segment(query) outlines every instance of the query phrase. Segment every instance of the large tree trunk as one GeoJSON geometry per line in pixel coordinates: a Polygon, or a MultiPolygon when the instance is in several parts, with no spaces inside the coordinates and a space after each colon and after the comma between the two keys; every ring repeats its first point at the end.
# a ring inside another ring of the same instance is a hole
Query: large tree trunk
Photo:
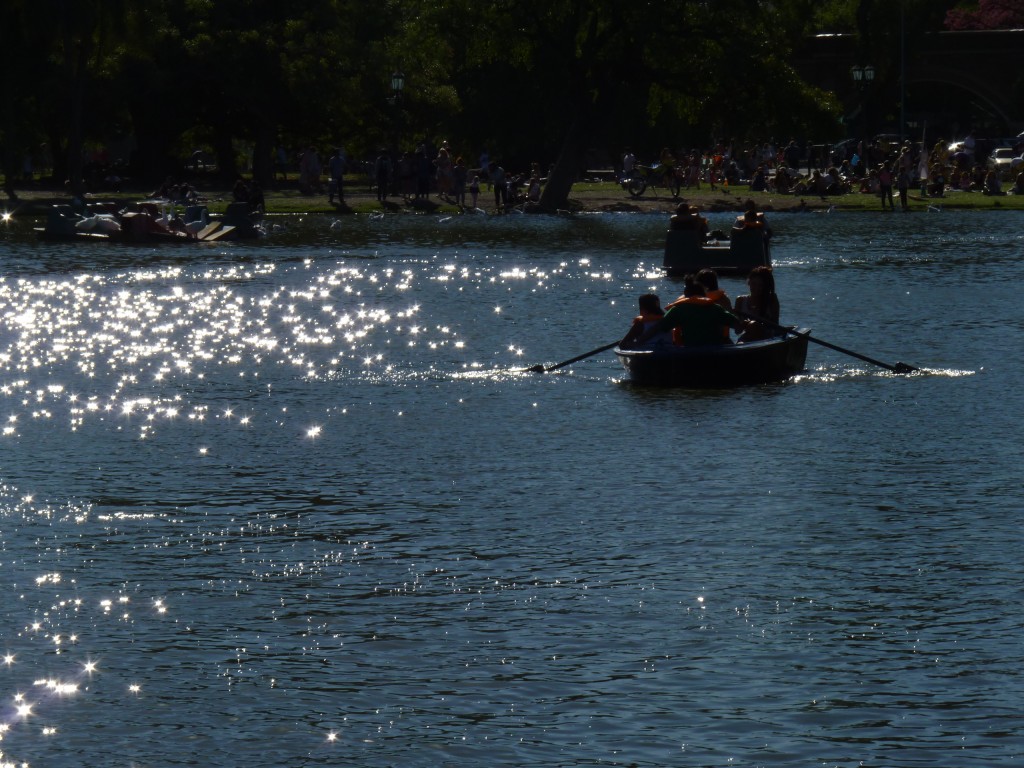
{"type": "Polygon", "coordinates": [[[539,206],[543,211],[553,212],[558,209],[565,209],[568,205],[568,198],[574,183],[583,168],[590,125],[589,119],[584,110],[577,110],[576,115],[566,134],[557,160],[547,180],[539,201],[539,206]]]}
{"type": "Polygon", "coordinates": [[[232,137],[227,127],[222,123],[214,127],[213,149],[217,159],[218,175],[224,183],[233,183],[238,174],[238,170],[232,137]]]}
{"type": "Polygon", "coordinates": [[[253,162],[253,178],[265,189],[269,188],[273,183],[272,170],[274,135],[274,127],[265,119],[261,119],[256,133],[253,162]]]}
{"type": "Polygon", "coordinates": [[[68,142],[67,146],[68,176],[71,192],[78,195],[85,193],[85,181],[83,175],[83,119],[86,94],[90,48],[87,38],[83,37],[77,48],[77,60],[69,63],[69,84],[70,92],[68,142]]]}

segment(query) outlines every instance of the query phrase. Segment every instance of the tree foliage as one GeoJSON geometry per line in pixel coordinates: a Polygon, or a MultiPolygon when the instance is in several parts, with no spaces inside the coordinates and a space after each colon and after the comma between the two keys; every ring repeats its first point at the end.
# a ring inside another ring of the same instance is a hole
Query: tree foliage
{"type": "Polygon", "coordinates": [[[946,27],[951,30],[991,30],[1024,28],[1024,0],[977,0],[976,2],[962,3],[947,12],[945,23],[946,27]]]}
{"type": "MultiPolygon", "coordinates": [[[[828,27],[857,32],[859,13],[872,16],[872,29],[891,30],[896,4],[877,0],[679,0],[672,4],[614,0],[310,0],[295,5],[270,0],[9,0],[0,55],[10,72],[30,66],[32,75],[13,86],[20,108],[0,115],[0,132],[5,168],[31,145],[47,140],[58,159],[56,172],[77,179],[84,148],[129,134],[135,142],[132,172],[147,179],[178,172],[184,159],[200,146],[216,155],[218,167],[227,175],[248,166],[258,178],[269,180],[273,147],[277,142],[295,152],[309,143],[323,149],[343,143],[354,157],[367,156],[383,143],[403,148],[448,139],[464,154],[486,148],[516,168],[556,163],[556,198],[562,198],[576,172],[592,162],[606,162],[627,144],[648,155],[662,148],[704,147],[719,139],[751,140],[813,135],[833,129],[838,112],[834,96],[804,83],[790,64],[792,49],[807,35],[828,27]],[[390,74],[397,68],[406,74],[402,99],[391,99],[390,74]]],[[[935,7],[933,0],[903,0],[904,9],[935,7]]]]}

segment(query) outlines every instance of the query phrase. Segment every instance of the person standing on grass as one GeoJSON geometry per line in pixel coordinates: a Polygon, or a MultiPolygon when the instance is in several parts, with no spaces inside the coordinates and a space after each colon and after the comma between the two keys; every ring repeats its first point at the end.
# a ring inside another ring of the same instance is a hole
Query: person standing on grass
{"type": "Polygon", "coordinates": [[[901,205],[901,211],[906,212],[909,210],[908,197],[911,175],[909,169],[901,166],[897,175],[896,185],[901,205]]]}
{"type": "Polygon", "coordinates": [[[344,150],[339,147],[335,151],[328,163],[330,178],[328,185],[329,203],[334,204],[334,195],[337,195],[339,204],[344,202],[343,176],[345,171],[345,161],[344,150]]]}
{"type": "Polygon", "coordinates": [[[879,192],[881,199],[881,204],[882,210],[886,210],[887,202],[889,210],[894,210],[894,204],[892,199],[893,183],[893,178],[890,164],[887,160],[879,166],[878,172],[879,192]]]}
{"type": "Polygon", "coordinates": [[[504,210],[508,202],[508,186],[506,172],[504,168],[492,161],[489,166],[489,175],[493,187],[495,198],[495,206],[499,211],[504,210]]]}

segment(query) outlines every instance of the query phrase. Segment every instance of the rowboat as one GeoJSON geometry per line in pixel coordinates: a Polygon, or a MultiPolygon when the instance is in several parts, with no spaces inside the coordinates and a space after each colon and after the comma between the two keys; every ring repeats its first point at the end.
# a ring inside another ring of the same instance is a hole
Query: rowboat
{"type": "Polygon", "coordinates": [[[681,276],[695,273],[704,268],[712,268],[719,274],[745,275],[758,266],[771,266],[770,257],[760,230],[733,230],[728,240],[705,243],[695,230],[670,230],[666,234],[663,267],[669,276],[681,276]]]}
{"type": "Polygon", "coordinates": [[[614,351],[633,382],[638,384],[705,389],[710,388],[725,388],[786,380],[804,369],[810,329],[800,329],[786,335],[755,342],[691,347],[678,347],[667,345],[646,349],[623,349],[616,347],[614,351]]]}

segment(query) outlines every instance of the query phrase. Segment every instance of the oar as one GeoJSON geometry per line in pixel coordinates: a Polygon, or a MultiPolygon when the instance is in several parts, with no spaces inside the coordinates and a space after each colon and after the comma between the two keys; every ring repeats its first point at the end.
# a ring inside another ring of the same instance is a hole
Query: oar
{"type": "Polygon", "coordinates": [[[867,356],[811,336],[807,333],[801,333],[787,327],[779,325],[771,321],[746,312],[738,312],[743,316],[781,332],[785,334],[791,334],[803,337],[812,342],[850,356],[886,369],[898,374],[903,374],[921,370],[902,362],[897,362],[894,366],[867,356]]]}
{"type": "Polygon", "coordinates": [[[587,358],[608,350],[618,345],[619,341],[616,341],[572,358],[548,367],[538,364],[525,369],[525,371],[538,373],[545,372],[549,372],[567,366],[573,363],[587,358]]]}

